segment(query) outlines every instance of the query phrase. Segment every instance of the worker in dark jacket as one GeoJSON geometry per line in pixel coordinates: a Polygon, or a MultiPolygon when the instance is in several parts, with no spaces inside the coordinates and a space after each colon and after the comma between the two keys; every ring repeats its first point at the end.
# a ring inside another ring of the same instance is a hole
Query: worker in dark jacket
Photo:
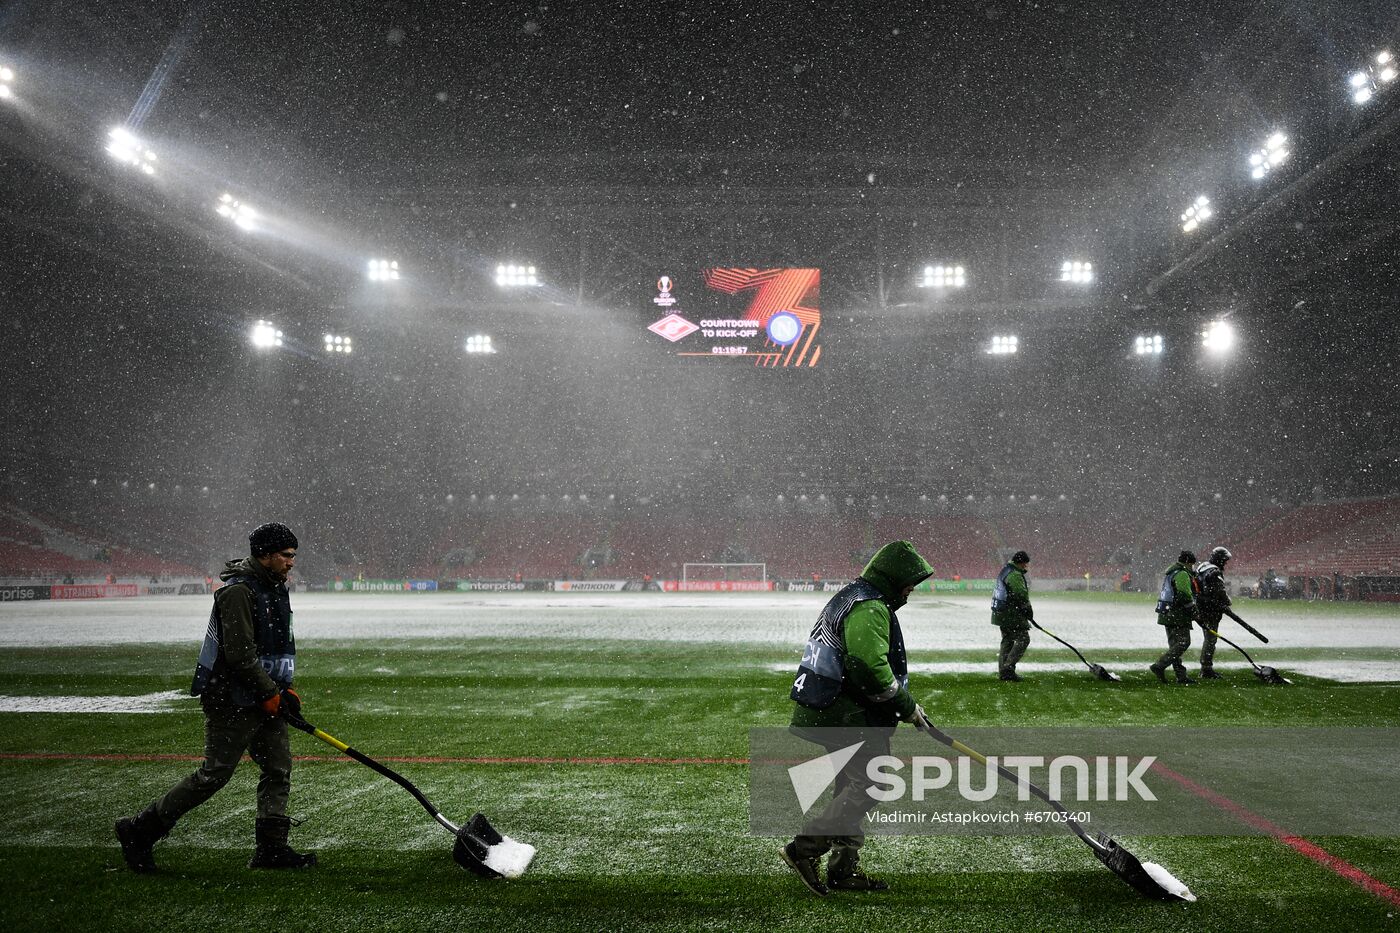
{"type": "Polygon", "coordinates": [[[993,594],[991,623],[1001,629],[1001,639],[998,660],[998,675],[1000,680],[1018,682],[1022,679],[1016,672],[1016,666],[1023,656],[1029,643],[1030,623],[1033,618],[1033,612],[1029,598],[1029,586],[1026,577],[1030,556],[1024,551],[1017,551],[998,574],[993,594]]]}
{"type": "Polygon", "coordinates": [[[1191,571],[1197,561],[1193,552],[1183,551],[1176,562],[1164,572],[1157,605],[1158,623],[1164,626],[1169,648],[1150,668],[1156,677],[1165,684],[1165,670],[1169,665],[1173,668],[1177,683],[1185,685],[1196,684],[1195,680],[1189,677],[1182,660],[1185,651],[1189,649],[1192,627],[1199,615],[1195,594],[1196,584],[1191,571]]]}
{"type": "Polygon", "coordinates": [[[858,866],[864,839],[863,820],[878,803],[867,792],[872,785],[866,766],[874,757],[889,754],[892,731],[900,721],[926,725],[922,709],[909,691],[907,657],[896,611],[905,604],[914,587],[934,572],[908,541],[886,544],[872,558],[857,579],[836,593],[827,603],[811,633],[789,696],[795,703],[790,726],[796,734],[833,752],[860,741],[860,748],[835,777],[832,801],[781,852],[782,859],[814,894],[825,895],[831,890],[881,891],[889,886],[865,875],[858,866]],[[830,851],[825,884],[820,875],[820,858],[830,851]],[[854,740],[850,728],[862,730],[854,740]]]}
{"type": "Polygon", "coordinates": [[[294,566],[298,541],[290,529],[278,522],[261,525],[249,535],[251,557],[228,562],[220,576],[225,585],[217,591],[190,693],[200,696],[205,719],[205,758],[200,767],[135,816],[117,820],[116,831],[127,864],[136,872],[154,872],[153,845],[171,831],[182,815],[210,798],[228,782],[246,750],[262,771],[257,790],[256,845],[250,868],[300,868],[316,865],[316,855],[298,853],[287,844],[290,822],[286,812],[290,788],[291,760],[286,717],[300,716],[300,700],[293,688],[295,645],[286,579],[294,566]]]}
{"type": "Polygon", "coordinates": [[[1224,613],[1232,604],[1223,575],[1224,567],[1233,555],[1226,547],[1216,547],[1211,552],[1209,559],[1196,565],[1193,572],[1199,587],[1197,599],[1200,612],[1200,624],[1203,630],[1203,640],[1200,655],[1201,679],[1221,679],[1221,675],[1213,670],[1213,659],[1217,643],[1217,634],[1224,613]]]}

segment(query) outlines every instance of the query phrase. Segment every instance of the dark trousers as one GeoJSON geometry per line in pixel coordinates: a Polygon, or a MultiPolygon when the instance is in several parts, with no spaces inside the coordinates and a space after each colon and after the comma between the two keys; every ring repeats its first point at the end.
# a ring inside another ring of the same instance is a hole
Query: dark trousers
{"type": "Polygon", "coordinates": [[[269,717],[256,707],[247,708],[221,705],[202,700],[205,717],[204,762],[154,803],[156,812],[167,828],[173,826],[179,818],[217,793],[231,778],[246,750],[261,771],[257,792],[257,817],[285,817],[290,790],[291,758],[286,721],[280,717],[269,717]]]}
{"type": "Polygon", "coordinates": [[[1182,660],[1184,653],[1189,649],[1191,641],[1192,622],[1188,619],[1184,624],[1173,624],[1164,626],[1168,643],[1168,649],[1158,660],[1156,667],[1164,670],[1168,665],[1173,668],[1178,678],[1186,676],[1186,669],[1182,660]]]}
{"type": "Polygon", "coordinates": [[[1200,665],[1203,670],[1209,670],[1213,668],[1213,660],[1218,640],[1217,635],[1223,615],[1220,613],[1204,612],[1200,621],[1203,631],[1203,637],[1200,655],[1200,665]]]}
{"type": "Polygon", "coordinates": [[[1030,638],[1030,625],[1023,621],[1000,624],[1001,637],[998,661],[998,674],[1015,673],[1015,668],[1026,652],[1030,638]]]}
{"type": "Polygon", "coordinates": [[[873,758],[890,754],[890,745],[893,728],[869,727],[860,730],[842,729],[826,735],[822,729],[796,730],[803,739],[820,744],[829,754],[863,740],[861,747],[835,777],[832,798],[825,808],[805,825],[802,833],[794,838],[794,847],[799,858],[813,858],[835,849],[834,859],[840,854],[854,864],[854,853],[864,845],[865,836],[863,824],[867,814],[879,804],[866,792],[874,783],[868,776],[867,766],[873,758]]]}

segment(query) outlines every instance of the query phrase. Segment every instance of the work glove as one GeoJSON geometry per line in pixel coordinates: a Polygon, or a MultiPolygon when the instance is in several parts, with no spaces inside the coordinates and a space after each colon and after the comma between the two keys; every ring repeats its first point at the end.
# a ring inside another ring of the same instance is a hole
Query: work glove
{"type": "Polygon", "coordinates": [[[269,697],[259,704],[264,713],[271,717],[282,715],[286,718],[293,719],[300,717],[301,703],[298,695],[292,688],[287,688],[269,697]]]}
{"type": "Polygon", "coordinates": [[[930,725],[926,717],[926,715],[921,705],[916,704],[913,711],[905,720],[907,722],[920,729],[928,727],[930,725]]]}
{"type": "Polygon", "coordinates": [[[279,695],[281,699],[280,706],[280,714],[289,719],[300,719],[302,704],[299,695],[290,687],[282,690],[279,695]]]}

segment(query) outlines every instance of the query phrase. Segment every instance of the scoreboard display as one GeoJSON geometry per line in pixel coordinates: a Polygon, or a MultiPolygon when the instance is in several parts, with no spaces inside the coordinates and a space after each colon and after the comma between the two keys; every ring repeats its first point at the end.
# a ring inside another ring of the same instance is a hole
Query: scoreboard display
{"type": "Polygon", "coordinates": [[[821,357],[819,293],[821,270],[814,268],[755,268],[715,267],[701,270],[698,274],[664,273],[656,281],[656,292],[650,299],[656,317],[646,330],[670,344],[673,354],[681,359],[721,361],[765,367],[815,367],[821,357]]]}

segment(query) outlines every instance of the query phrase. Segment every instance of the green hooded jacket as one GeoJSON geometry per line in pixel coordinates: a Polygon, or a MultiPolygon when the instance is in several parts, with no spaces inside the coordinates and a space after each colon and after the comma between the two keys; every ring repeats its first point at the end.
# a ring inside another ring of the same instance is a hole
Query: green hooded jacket
{"type": "Polygon", "coordinates": [[[845,687],[833,705],[824,710],[814,710],[795,703],[791,722],[793,726],[814,727],[893,725],[897,720],[911,715],[917,703],[907,688],[900,687],[891,700],[873,705],[862,705],[854,696],[875,696],[886,692],[897,682],[889,662],[891,613],[904,605],[903,590],[931,576],[934,570],[908,541],[897,541],[882,547],[859,575],[883,594],[881,598],[858,602],[845,618],[841,633],[845,659],[845,687]]]}
{"type": "Polygon", "coordinates": [[[1173,590],[1178,602],[1171,608],[1157,615],[1158,624],[1171,627],[1191,626],[1198,615],[1191,568],[1177,561],[1165,572],[1170,576],[1173,590]]]}

